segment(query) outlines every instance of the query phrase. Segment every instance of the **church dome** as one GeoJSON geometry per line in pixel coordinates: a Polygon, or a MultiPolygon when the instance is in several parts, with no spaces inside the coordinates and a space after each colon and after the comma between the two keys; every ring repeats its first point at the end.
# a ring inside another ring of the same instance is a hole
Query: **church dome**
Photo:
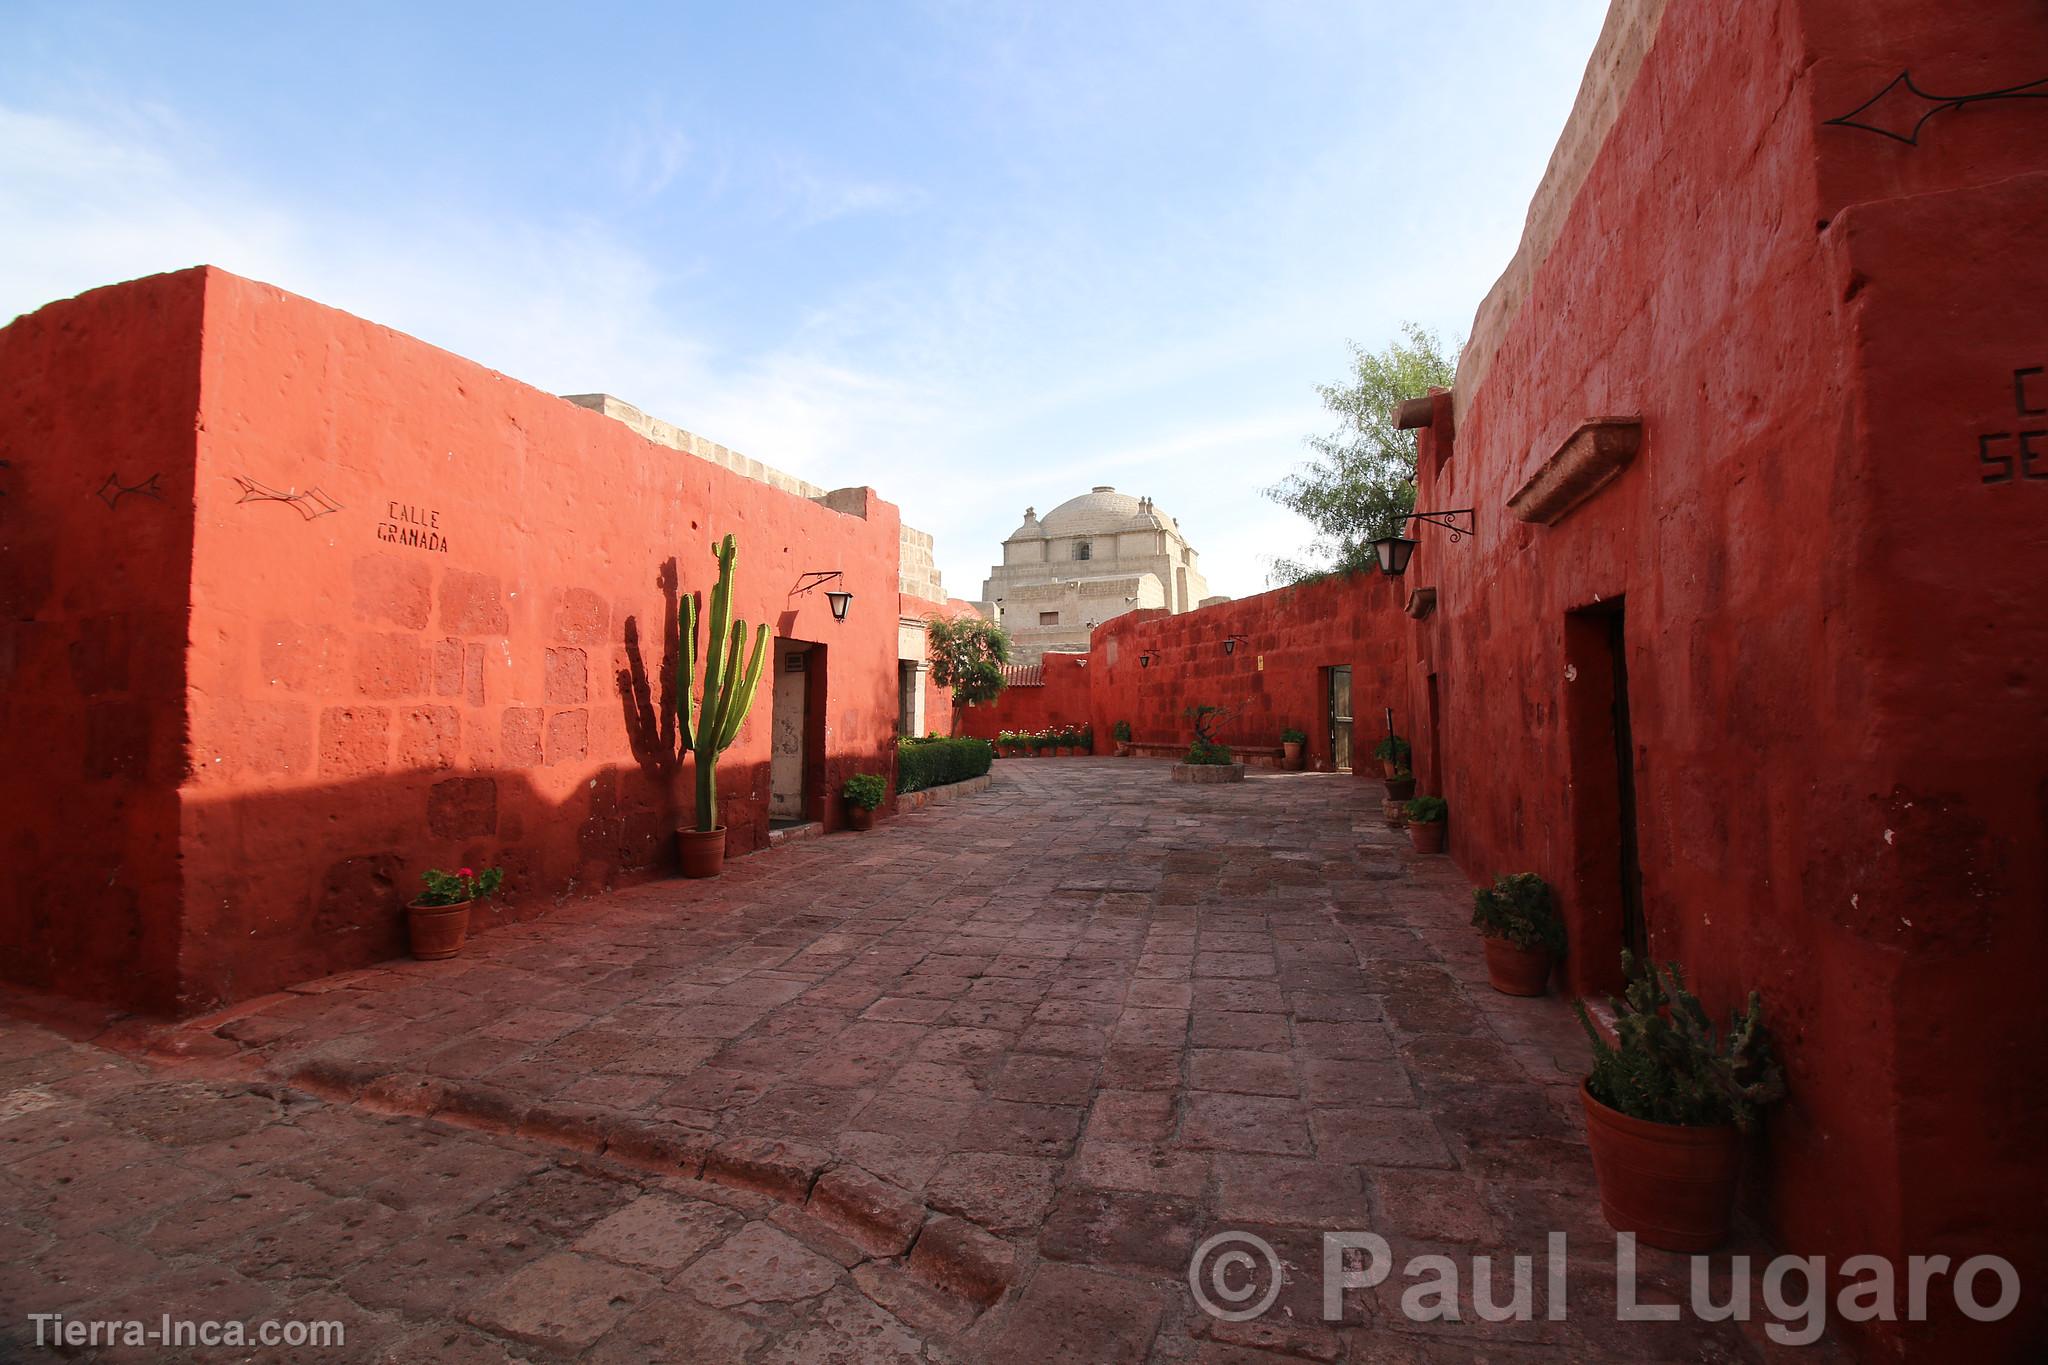
{"type": "Polygon", "coordinates": [[[1068,500],[1046,514],[1039,525],[1042,529],[1037,533],[1049,536],[1112,534],[1124,528],[1150,507],[1139,498],[1118,492],[1112,486],[1097,486],[1088,493],[1068,500]]]}

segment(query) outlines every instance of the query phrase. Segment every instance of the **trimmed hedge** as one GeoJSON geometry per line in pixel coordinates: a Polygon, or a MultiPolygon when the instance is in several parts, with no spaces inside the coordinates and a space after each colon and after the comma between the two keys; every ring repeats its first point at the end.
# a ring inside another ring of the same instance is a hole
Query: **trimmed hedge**
{"type": "Polygon", "coordinates": [[[925,737],[899,741],[897,791],[906,793],[958,782],[987,774],[994,760],[994,746],[984,739],[925,737]]]}

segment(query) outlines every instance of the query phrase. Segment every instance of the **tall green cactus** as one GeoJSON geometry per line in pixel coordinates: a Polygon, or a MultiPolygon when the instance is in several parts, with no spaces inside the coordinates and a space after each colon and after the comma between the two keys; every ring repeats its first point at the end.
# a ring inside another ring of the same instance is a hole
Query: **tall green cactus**
{"type": "Polygon", "coordinates": [[[731,594],[736,548],[732,534],[710,548],[721,569],[708,606],[709,632],[701,706],[696,691],[699,608],[696,593],[682,596],[680,633],[683,655],[677,677],[676,713],[682,748],[695,754],[697,829],[704,833],[718,828],[716,768],[718,756],[731,746],[753,702],[766,655],[767,625],[757,627],[751,660],[741,669],[746,622],[731,619],[731,594]]]}

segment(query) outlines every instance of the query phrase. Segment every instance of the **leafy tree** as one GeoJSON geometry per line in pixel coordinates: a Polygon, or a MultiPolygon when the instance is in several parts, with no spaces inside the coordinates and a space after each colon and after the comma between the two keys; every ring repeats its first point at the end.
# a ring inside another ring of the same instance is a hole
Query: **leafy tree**
{"type": "Polygon", "coordinates": [[[955,704],[987,702],[999,695],[1005,686],[1002,665],[1009,659],[1010,639],[1001,626],[973,615],[950,618],[934,614],[926,619],[927,643],[935,683],[951,690],[955,704]]]}
{"type": "Polygon", "coordinates": [[[1307,519],[1319,532],[1305,559],[1277,559],[1271,577],[1285,583],[1301,582],[1328,574],[1376,567],[1371,541],[1399,532],[1415,501],[1415,446],[1412,434],[1394,429],[1391,414],[1397,403],[1452,385],[1456,368],[1456,348],[1447,355],[1435,331],[1404,322],[1403,337],[1376,353],[1351,344],[1353,372],[1348,383],[1317,386],[1324,405],[1341,419],[1338,429],[1328,435],[1307,438],[1317,457],[1265,492],[1270,498],[1307,519]]]}

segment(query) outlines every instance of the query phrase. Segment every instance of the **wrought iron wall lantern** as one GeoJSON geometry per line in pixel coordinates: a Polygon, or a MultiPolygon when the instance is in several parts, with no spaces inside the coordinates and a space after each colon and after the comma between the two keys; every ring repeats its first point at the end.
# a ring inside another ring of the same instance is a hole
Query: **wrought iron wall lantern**
{"type": "MultiPolygon", "coordinates": [[[[1453,544],[1475,533],[1474,509],[1468,508],[1439,511],[1413,512],[1405,515],[1402,531],[1406,531],[1406,522],[1419,521],[1446,529],[1453,544]]],[[[1404,573],[1418,541],[1403,534],[1377,538],[1372,544],[1381,571],[1390,576],[1400,576],[1404,573]]]]}
{"type": "MultiPolygon", "coordinates": [[[[843,571],[814,571],[803,574],[795,591],[795,595],[801,595],[830,582],[839,581],[843,583],[843,571]]],[[[832,615],[836,622],[844,622],[853,597],[851,592],[842,587],[838,589],[827,589],[825,595],[832,615]]]]}
{"type": "Polygon", "coordinates": [[[1238,644],[1249,637],[1242,634],[1234,634],[1222,640],[1222,647],[1225,655],[1233,655],[1238,644]]]}

